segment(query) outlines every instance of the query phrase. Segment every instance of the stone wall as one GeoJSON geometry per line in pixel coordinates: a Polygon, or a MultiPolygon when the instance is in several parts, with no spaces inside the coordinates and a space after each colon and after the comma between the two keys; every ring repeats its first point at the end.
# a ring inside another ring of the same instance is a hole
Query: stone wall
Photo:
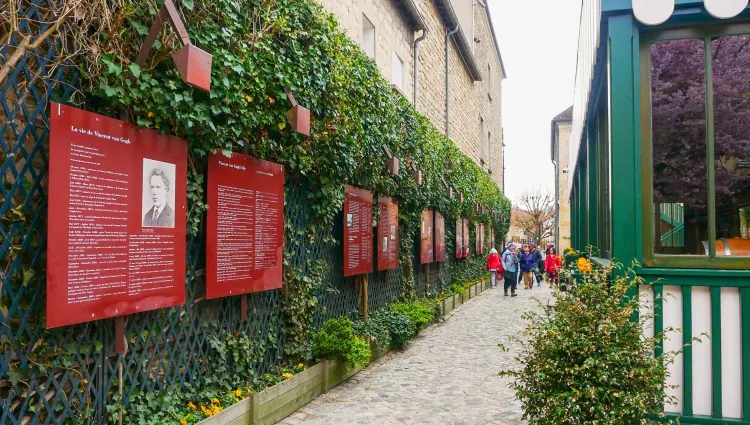
{"type": "Polygon", "coordinates": [[[341,27],[351,39],[361,46],[363,17],[365,15],[375,27],[375,61],[383,77],[389,81],[393,81],[392,74],[393,53],[395,52],[403,62],[404,76],[403,74],[404,84],[402,92],[409,101],[413,101],[413,50],[414,32],[407,18],[397,4],[397,0],[318,0],[325,8],[336,16],[341,27]]]}
{"type": "Polygon", "coordinates": [[[571,216],[570,203],[569,180],[572,170],[569,169],[569,155],[572,126],[572,122],[556,122],[556,138],[559,144],[558,159],[559,204],[559,243],[558,252],[561,252],[571,244],[571,216]]]}
{"type": "MultiPolygon", "coordinates": [[[[488,172],[499,187],[503,187],[502,152],[502,81],[504,77],[494,41],[490,30],[486,8],[474,4],[474,29],[466,32],[467,40],[474,49],[474,56],[482,75],[482,81],[473,81],[454,41],[449,42],[449,136],[463,152],[488,172]],[[480,117],[484,124],[484,129],[480,132],[480,117]],[[472,34],[479,42],[473,41],[472,34]]],[[[383,76],[391,81],[392,65],[392,55],[394,50],[404,63],[404,95],[413,102],[413,44],[415,33],[402,9],[398,5],[398,0],[317,0],[337,17],[342,27],[351,39],[361,45],[363,14],[375,25],[376,43],[375,60],[383,76]]],[[[445,39],[448,29],[435,6],[435,0],[415,0],[428,29],[428,35],[419,45],[418,85],[416,109],[429,118],[441,132],[446,133],[446,100],[445,39]]]]}

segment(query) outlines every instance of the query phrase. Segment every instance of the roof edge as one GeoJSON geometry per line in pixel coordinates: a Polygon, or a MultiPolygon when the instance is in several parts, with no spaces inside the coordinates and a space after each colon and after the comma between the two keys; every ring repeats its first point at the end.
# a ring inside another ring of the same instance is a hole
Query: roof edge
{"type": "Polygon", "coordinates": [[[435,0],[437,9],[443,20],[448,28],[454,28],[458,27],[459,31],[453,36],[454,41],[458,47],[459,53],[469,73],[474,81],[482,81],[482,75],[473,53],[453,7],[449,0],[435,0]]]}
{"type": "Polygon", "coordinates": [[[497,55],[500,63],[501,69],[503,73],[503,78],[507,78],[507,74],[506,71],[500,50],[495,31],[488,3],[485,3],[484,7],[488,20],[490,30],[497,55]]]}
{"type": "Polygon", "coordinates": [[[427,26],[414,0],[405,0],[401,2],[401,3],[409,19],[416,30],[426,30],[427,26]]]}

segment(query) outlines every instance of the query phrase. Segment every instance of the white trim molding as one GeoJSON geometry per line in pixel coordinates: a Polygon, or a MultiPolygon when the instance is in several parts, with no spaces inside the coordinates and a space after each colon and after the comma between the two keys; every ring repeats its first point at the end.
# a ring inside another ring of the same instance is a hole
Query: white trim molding
{"type": "MultiPolygon", "coordinates": [[[[675,0],[633,0],[632,3],[634,16],[640,22],[646,25],[658,25],[663,23],[671,17],[674,12],[675,6],[675,0]]],[[[720,19],[730,19],[735,17],[748,7],[749,0],[704,0],[705,7],[709,14],[720,19]]]]}

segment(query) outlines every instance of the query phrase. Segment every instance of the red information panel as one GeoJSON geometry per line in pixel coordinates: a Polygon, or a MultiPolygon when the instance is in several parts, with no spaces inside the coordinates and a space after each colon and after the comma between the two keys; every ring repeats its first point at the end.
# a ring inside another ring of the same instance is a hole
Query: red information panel
{"type": "Polygon", "coordinates": [[[478,223],[475,227],[475,253],[480,254],[482,253],[481,242],[481,236],[482,232],[481,227],[482,225],[478,223]]]}
{"type": "Polygon", "coordinates": [[[257,159],[246,155],[234,153],[231,158],[218,154],[209,156],[208,167],[207,261],[207,277],[206,296],[210,299],[240,294],[282,288],[284,187],[284,169],[282,165],[257,159]]]}
{"type": "Polygon", "coordinates": [[[470,250],[470,240],[469,223],[469,219],[464,219],[463,222],[463,258],[468,258],[470,250]]]}
{"type": "Polygon", "coordinates": [[[373,194],[369,191],[348,185],[344,207],[344,276],[346,277],[371,273],[373,269],[373,228],[372,224],[373,194]]]}
{"type": "Polygon", "coordinates": [[[433,210],[425,210],[422,214],[420,233],[420,256],[421,264],[425,264],[434,262],[434,250],[433,227],[434,223],[433,218],[433,210]]]}
{"type": "Polygon", "coordinates": [[[395,199],[390,197],[378,197],[379,216],[378,237],[378,270],[381,271],[398,268],[398,205],[395,199]]]}
{"type": "Polygon", "coordinates": [[[456,245],[455,243],[456,251],[456,258],[463,258],[463,218],[458,218],[456,224],[456,245]]]}
{"type": "Polygon", "coordinates": [[[47,297],[47,327],[52,328],[184,304],[185,288],[187,145],[184,140],[117,120],[52,102],[50,144],[47,297]]]}
{"type": "Polygon", "coordinates": [[[435,237],[435,262],[441,262],[445,261],[446,253],[445,230],[445,225],[444,218],[442,214],[436,211],[434,214],[434,218],[435,224],[434,223],[435,237]]]}

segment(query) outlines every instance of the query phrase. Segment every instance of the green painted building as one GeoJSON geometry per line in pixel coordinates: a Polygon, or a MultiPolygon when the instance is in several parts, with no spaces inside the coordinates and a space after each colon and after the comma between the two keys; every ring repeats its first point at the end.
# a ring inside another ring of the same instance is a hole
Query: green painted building
{"type": "Polygon", "coordinates": [[[663,350],[676,350],[696,336],[707,335],[702,343],[688,345],[671,367],[667,384],[680,386],[667,392],[678,400],[676,405],[665,405],[665,410],[687,424],[750,424],[750,11],[747,0],[583,0],[571,148],[571,237],[574,248],[597,247],[598,257],[629,264],[636,259],[638,273],[651,283],[639,289],[645,309],[656,308],[657,318],[645,326],[649,335],[670,327],[682,329],[664,344],[663,350]]]}

